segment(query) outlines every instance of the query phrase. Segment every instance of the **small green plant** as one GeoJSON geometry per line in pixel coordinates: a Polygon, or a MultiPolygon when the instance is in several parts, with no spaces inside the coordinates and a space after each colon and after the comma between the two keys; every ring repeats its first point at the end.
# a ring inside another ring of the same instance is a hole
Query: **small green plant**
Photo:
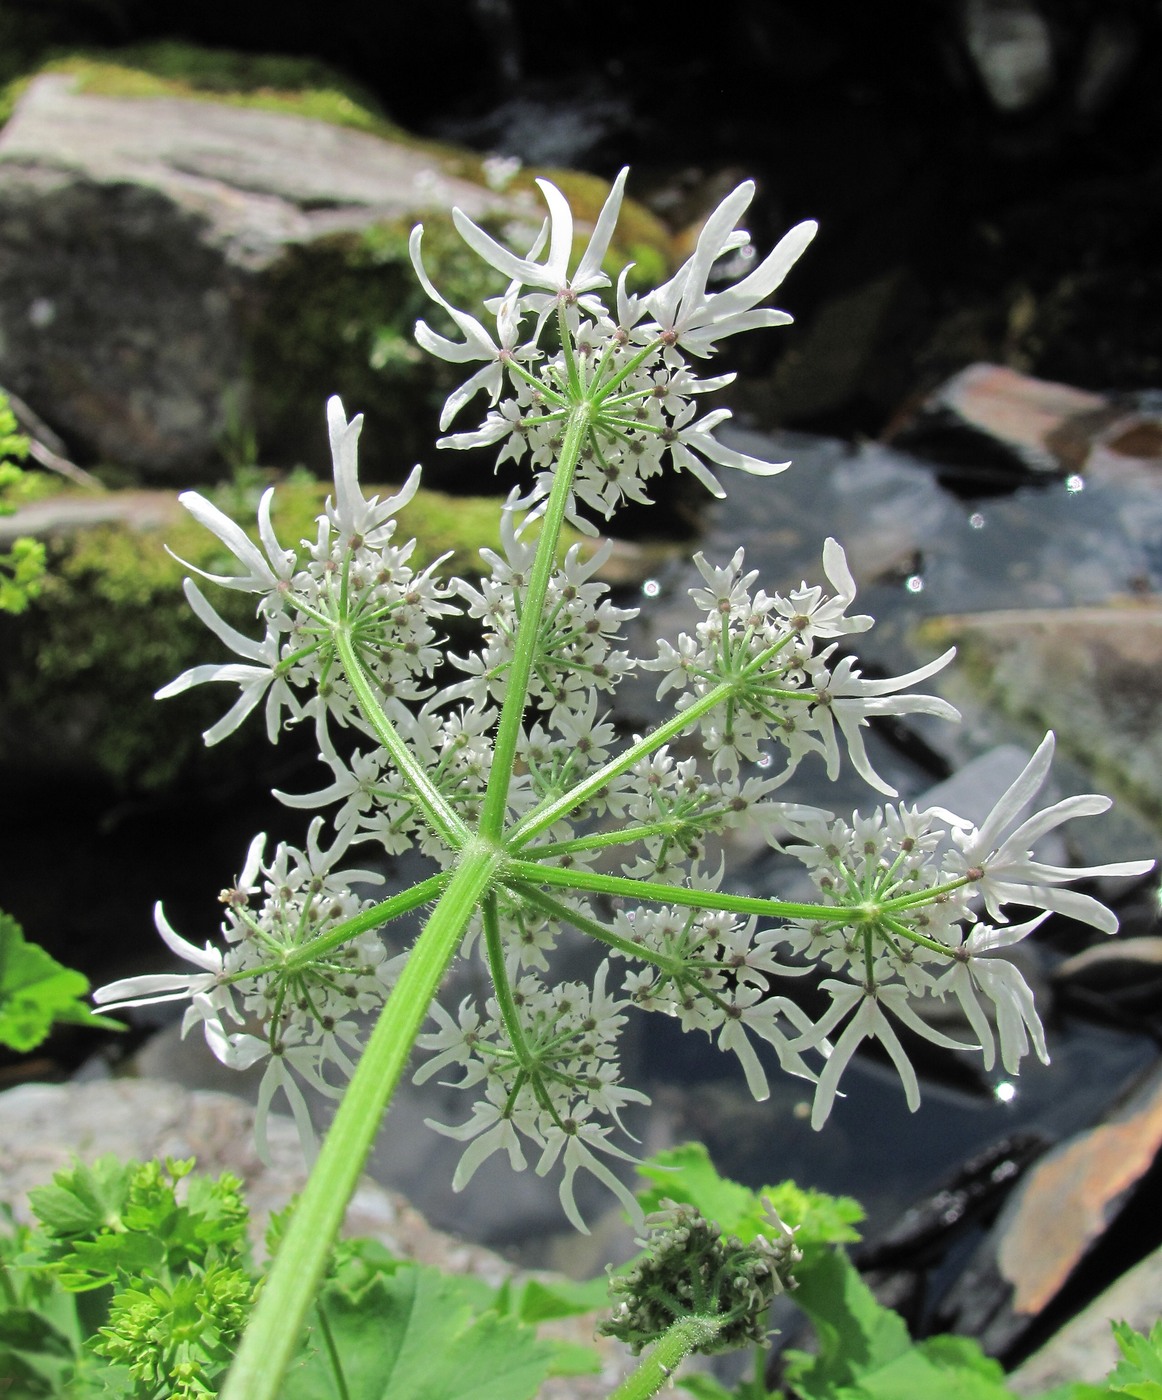
{"type": "MultiPolygon", "coordinates": [[[[17,537],[7,552],[0,552],[0,612],[21,613],[39,592],[45,568],[45,552],[42,543],[28,537],[17,537]]],[[[0,517],[14,513],[15,507],[10,501],[17,492],[25,476],[19,463],[27,457],[29,447],[28,440],[18,432],[17,422],[6,397],[0,390],[0,517]]]]}

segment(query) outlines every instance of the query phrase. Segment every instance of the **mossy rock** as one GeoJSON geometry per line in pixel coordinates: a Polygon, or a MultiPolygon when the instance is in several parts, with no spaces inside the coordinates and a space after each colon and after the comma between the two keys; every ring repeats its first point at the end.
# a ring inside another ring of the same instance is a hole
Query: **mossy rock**
{"type": "MultiPolygon", "coordinates": [[[[208,477],[245,456],[287,467],[320,459],[325,442],[321,405],[332,392],[368,416],[365,462],[376,474],[397,480],[420,458],[457,489],[476,489],[477,465],[437,464],[431,447],[441,406],[459,371],[420,352],[412,339],[417,316],[452,332],[417,284],[408,255],[408,235],[421,220],[428,271],[451,303],[471,311],[505,283],[466,249],[451,223],[450,204],[458,203],[494,235],[531,243],[545,212],[532,169],[520,172],[501,194],[489,188],[479,155],[409,136],[391,123],[362,90],[317,62],[155,43],[124,50],[58,56],[6,89],[17,114],[0,136],[0,233],[6,268],[0,287],[0,376],[88,456],[125,465],[141,478],[208,477]]],[[[606,268],[612,275],[632,261],[638,287],[664,278],[672,263],[671,237],[649,212],[627,200],[606,268]]],[[[578,243],[583,242],[608,190],[608,182],[580,173],[552,171],[577,211],[578,243]]]]}
{"type": "MultiPolygon", "coordinates": [[[[182,593],[183,559],[207,572],[232,572],[236,567],[217,539],[169,501],[145,529],[122,521],[99,524],[50,539],[50,566],[43,593],[20,618],[0,617],[0,641],[7,659],[0,680],[0,766],[52,776],[101,776],[127,791],[157,790],[180,780],[220,783],[270,767],[272,758],[259,716],[207,754],[199,736],[235,702],[237,689],[227,684],[202,686],[165,703],[154,703],[155,691],[191,665],[228,659],[221,645],[192,614],[182,593]]],[[[492,497],[456,498],[423,489],[399,515],[397,538],[418,540],[413,562],[419,567],[451,552],[445,571],[471,576],[479,571],[478,548],[499,542],[500,501],[492,497]]],[[[328,487],[302,477],[278,485],[273,520],[280,540],[310,539],[328,487]]],[[[248,635],[259,635],[252,596],[206,584],[205,592],[223,617],[248,635]]],[[[214,492],[216,504],[241,520],[254,520],[258,481],[214,492]]]]}

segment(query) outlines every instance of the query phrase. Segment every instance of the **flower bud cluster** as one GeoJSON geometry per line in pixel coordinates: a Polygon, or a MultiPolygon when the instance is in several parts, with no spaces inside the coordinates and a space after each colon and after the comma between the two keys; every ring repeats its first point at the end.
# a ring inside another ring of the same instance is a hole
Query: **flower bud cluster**
{"type": "Polygon", "coordinates": [[[708,1355],[752,1344],[764,1345],[768,1339],[770,1306],[775,1296],[794,1287],[793,1270],[801,1255],[794,1245],[792,1232],[771,1212],[770,1231],[745,1244],[734,1236],[725,1235],[690,1205],[669,1203],[645,1220],[650,1233],[638,1242],[646,1255],[627,1272],[610,1277],[610,1294],[615,1306],[611,1318],[599,1324],[598,1332],[625,1342],[635,1355],[658,1340],[675,1322],[694,1317],[715,1324],[693,1349],[708,1355]]]}

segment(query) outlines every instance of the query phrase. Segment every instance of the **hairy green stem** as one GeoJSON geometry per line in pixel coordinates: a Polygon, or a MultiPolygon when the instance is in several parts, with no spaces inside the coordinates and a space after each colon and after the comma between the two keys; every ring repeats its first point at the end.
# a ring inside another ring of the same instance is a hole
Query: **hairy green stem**
{"type": "Polygon", "coordinates": [[[523,1066],[528,1066],[530,1058],[504,961],[503,941],[496,898],[491,892],[485,899],[482,906],[482,917],[485,946],[491,980],[506,1031],[514,1050],[523,1066]]]}
{"type": "Polygon", "coordinates": [[[714,1316],[693,1316],[675,1321],[662,1336],[649,1354],[631,1374],[611,1394],[608,1400],[648,1400],[665,1386],[679,1366],[696,1347],[714,1341],[724,1323],[714,1316]]]}
{"type": "Polygon", "coordinates": [[[401,1077],[429,1007],[474,910],[494,876],[501,856],[493,846],[475,841],[466,848],[446,890],[421,932],[398,982],[384,1006],[345,1093],[269,1273],[221,1395],[221,1400],[278,1400],[283,1377],[297,1349],[306,1314],[314,1303],[333,1243],[388,1104],[401,1077]]]}

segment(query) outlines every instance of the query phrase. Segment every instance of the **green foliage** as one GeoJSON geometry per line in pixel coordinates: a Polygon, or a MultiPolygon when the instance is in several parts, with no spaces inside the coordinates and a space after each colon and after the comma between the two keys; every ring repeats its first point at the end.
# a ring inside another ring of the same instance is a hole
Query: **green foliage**
{"type": "MultiPolygon", "coordinates": [[[[795,1287],[790,1299],[808,1316],[815,1333],[815,1351],[784,1353],[786,1392],[767,1392],[760,1366],[732,1390],[706,1375],[683,1376],[677,1382],[698,1400],[773,1400],[786,1393],[800,1400],[990,1400],[1016,1400],[999,1363],[984,1354],[975,1340],[945,1334],[914,1343],[900,1315],[880,1304],[840,1246],[860,1238],[854,1228],[864,1213],[855,1200],[802,1189],[789,1181],[754,1192],[718,1174],[702,1144],[691,1143],[657,1154],[638,1169],[652,1184],[637,1197],[645,1209],[654,1210],[665,1199],[689,1203],[742,1238],[752,1238],[761,1227],[768,1202],[793,1230],[803,1258],[794,1265],[795,1287]]],[[[1142,1400],[1162,1400],[1162,1323],[1157,1324],[1147,1339],[1122,1322],[1113,1324],[1122,1359],[1103,1385],[1076,1383],[1055,1389],[1041,1400],[1114,1400],[1118,1396],[1142,1400]]]]}
{"type": "Polygon", "coordinates": [[[300,1363],[290,1369],[281,1393],[285,1400],[309,1400],[335,1393],[335,1356],[339,1357],[348,1400],[384,1400],[390,1396],[413,1396],[433,1400],[531,1400],[548,1376],[577,1374],[600,1369],[592,1353],[538,1339],[533,1329],[513,1315],[504,1316],[492,1305],[493,1293],[477,1280],[445,1274],[435,1269],[384,1257],[375,1258],[361,1254],[347,1261],[325,1285],[317,1302],[317,1320],[300,1363]]]}
{"type": "MultiPolygon", "coordinates": [[[[248,1318],[258,1285],[247,1245],[248,1213],[239,1181],[228,1173],[216,1180],[193,1174],[193,1161],[140,1164],[106,1156],[89,1165],[78,1163],[28,1195],[38,1228],[9,1227],[0,1233],[0,1372],[12,1400],[84,1400],[100,1395],[125,1400],[189,1400],[215,1394],[248,1318]]],[[[299,1358],[281,1391],[286,1400],[372,1400],[395,1395],[443,1400],[531,1400],[547,1377],[594,1373],[600,1366],[591,1349],[537,1338],[535,1323],[596,1310],[605,1286],[530,1281],[495,1289],[483,1282],[396,1259],[374,1240],[352,1240],[338,1244],[299,1358]]],[[[269,1241],[276,1247],[288,1211],[272,1222],[269,1241]]]]}
{"type": "MultiPolygon", "coordinates": [[[[0,553],[0,611],[19,615],[39,593],[45,569],[45,553],[43,545],[31,538],[21,537],[13,541],[11,551],[0,553]]],[[[18,425],[5,396],[0,391],[0,517],[12,514],[15,508],[10,499],[23,484],[24,474],[18,463],[26,457],[29,449],[28,440],[17,432],[18,425]]]]}
{"type": "MultiPolygon", "coordinates": [[[[30,1229],[0,1215],[0,1369],[6,1400],[190,1400],[215,1395],[248,1318],[259,1283],[247,1247],[248,1211],[237,1179],[227,1174],[216,1180],[193,1173],[193,1161],[138,1164],[109,1156],[56,1173],[52,1183],[28,1194],[37,1225],[30,1229]]],[[[531,1400],[548,1377],[596,1373],[601,1367],[592,1349],[537,1337],[537,1324],[600,1309],[608,1282],[528,1279],[500,1286],[397,1259],[374,1240],[358,1239],[337,1243],[298,1357],[279,1394],[288,1400],[531,1400]]],[[[779,1198],[788,1217],[799,1207],[797,1243],[805,1247],[793,1296],[817,1331],[817,1354],[790,1354],[785,1392],[769,1393],[762,1379],[762,1349],[754,1373],[731,1388],[702,1373],[679,1378],[679,1385],[700,1400],[898,1400],[1015,1400],[999,1366],[968,1339],[945,1335],[913,1343],[900,1317],[878,1303],[836,1242],[853,1238],[857,1203],[784,1184],[758,1193],[717,1175],[703,1147],[694,1143],[660,1154],[642,1166],[652,1184],[640,1197],[648,1207],[658,1192],[703,1208],[713,1200],[723,1206],[736,1234],[758,1228],[768,1199],[779,1198]]],[[[1122,1359],[1104,1383],[1060,1386],[1042,1400],[1162,1400],[1162,1322],[1146,1338],[1121,1322],[1113,1326],[1122,1359]]],[[[267,1245],[275,1251],[292,1207],[271,1222],[267,1245]]]]}
{"type": "Polygon", "coordinates": [[[80,973],[64,967],[39,946],[26,940],[19,924],[10,916],[0,911],[0,1044],[21,1053],[34,1049],[46,1039],[55,1023],[69,1023],[100,1029],[121,1030],[119,1022],[92,1012],[84,1000],[90,989],[89,981],[80,973]]]}
{"type": "Polygon", "coordinates": [[[639,1173],[655,1184],[637,1194],[644,1211],[656,1211],[665,1199],[694,1206],[703,1216],[716,1222],[720,1228],[747,1243],[770,1229],[768,1202],[778,1216],[795,1234],[795,1243],[808,1265],[820,1247],[859,1241],[860,1237],[854,1226],[865,1217],[862,1207],[854,1199],[801,1188],[790,1181],[753,1191],[717,1173],[704,1144],[694,1142],[663,1151],[639,1166],[639,1173]]]}
{"type": "Polygon", "coordinates": [[[213,1394],[249,1313],[255,1289],[246,1242],[247,1212],[236,1177],[190,1178],[179,1201],[177,1185],[191,1175],[193,1161],[138,1164],[109,1156],[56,1173],[51,1185],[30,1191],[29,1203],[40,1228],[12,1233],[2,1250],[9,1306],[0,1315],[0,1373],[19,1377],[27,1397],[107,1395],[142,1400],[162,1394],[180,1400],[213,1394]]]}

